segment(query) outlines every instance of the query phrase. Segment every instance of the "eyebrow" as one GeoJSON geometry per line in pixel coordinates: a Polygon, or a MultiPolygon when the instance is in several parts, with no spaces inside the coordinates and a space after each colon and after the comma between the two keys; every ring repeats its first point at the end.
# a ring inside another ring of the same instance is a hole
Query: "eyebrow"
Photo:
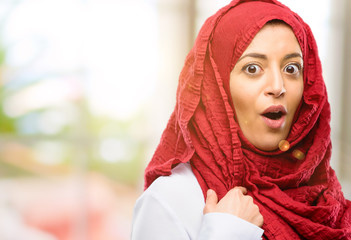
{"type": "Polygon", "coordinates": [[[267,58],[267,56],[263,54],[255,53],[249,53],[247,54],[246,54],[240,57],[237,62],[239,62],[243,59],[247,57],[258,58],[266,60],[267,58]]]}
{"type": "Polygon", "coordinates": [[[292,58],[298,57],[303,58],[301,54],[299,53],[292,53],[287,55],[284,57],[284,61],[285,60],[292,58]]]}
{"type": "MultiPolygon", "coordinates": [[[[258,58],[266,60],[268,59],[266,55],[258,53],[250,53],[246,54],[240,57],[237,62],[241,61],[242,59],[247,57],[258,58]]],[[[298,57],[302,58],[302,55],[299,53],[290,53],[292,54],[288,54],[282,59],[286,60],[292,58],[298,57]]]]}

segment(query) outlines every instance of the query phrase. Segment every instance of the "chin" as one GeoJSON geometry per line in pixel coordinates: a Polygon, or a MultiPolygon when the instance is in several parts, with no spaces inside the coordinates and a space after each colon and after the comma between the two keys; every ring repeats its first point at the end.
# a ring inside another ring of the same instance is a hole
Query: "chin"
{"type": "Polygon", "coordinates": [[[254,144],[255,147],[263,151],[268,151],[266,152],[273,151],[279,148],[278,143],[273,145],[272,144],[268,145],[256,145],[254,144]]]}
{"type": "Polygon", "coordinates": [[[258,141],[252,144],[255,146],[255,147],[263,151],[267,151],[268,152],[277,150],[279,147],[279,143],[287,137],[285,136],[270,136],[272,137],[262,138],[258,141]]]}

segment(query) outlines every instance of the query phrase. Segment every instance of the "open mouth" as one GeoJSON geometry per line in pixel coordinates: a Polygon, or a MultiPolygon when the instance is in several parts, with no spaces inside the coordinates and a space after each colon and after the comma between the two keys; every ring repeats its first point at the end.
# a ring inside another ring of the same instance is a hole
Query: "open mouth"
{"type": "Polygon", "coordinates": [[[263,118],[263,120],[267,126],[274,129],[278,129],[284,126],[287,112],[285,107],[281,105],[274,105],[269,107],[261,114],[263,118]]]}
{"type": "Polygon", "coordinates": [[[263,116],[265,116],[265,117],[273,120],[277,120],[281,118],[284,114],[283,112],[279,111],[277,112],[272,112],[264,113],[263,116]]]}

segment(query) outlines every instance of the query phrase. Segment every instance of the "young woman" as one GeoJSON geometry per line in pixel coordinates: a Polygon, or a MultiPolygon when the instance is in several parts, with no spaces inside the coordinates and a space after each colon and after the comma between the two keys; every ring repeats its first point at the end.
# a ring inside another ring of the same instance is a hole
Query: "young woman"
{"type": "Polygon", "coordinates": [[[187,57],[179,82],[176,107],[162,136],[161,141],[145,173],[145,191],[136,203],[133,224],[132,239],[221,239],[351,239],[351,203],[344,198],[339,182],[329,164],[331,152],[330,129],[330,109],[315,41],[309,28],[300,17],[275,0],[236,0],[220,10],[205,22],[193,48],[187,57]]]}

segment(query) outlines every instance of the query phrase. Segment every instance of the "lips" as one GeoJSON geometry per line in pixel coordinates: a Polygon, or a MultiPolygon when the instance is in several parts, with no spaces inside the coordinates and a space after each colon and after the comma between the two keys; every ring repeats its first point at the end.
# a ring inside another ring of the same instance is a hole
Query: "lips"
{"type": "Polygon", "coordinates": [[[285,122],[287,111],[284,106],[280,105],[275,105],[268,107],[261,115],[266,125],[270,128],[277,129],[282,127],[285,123],[285,122]]]}

